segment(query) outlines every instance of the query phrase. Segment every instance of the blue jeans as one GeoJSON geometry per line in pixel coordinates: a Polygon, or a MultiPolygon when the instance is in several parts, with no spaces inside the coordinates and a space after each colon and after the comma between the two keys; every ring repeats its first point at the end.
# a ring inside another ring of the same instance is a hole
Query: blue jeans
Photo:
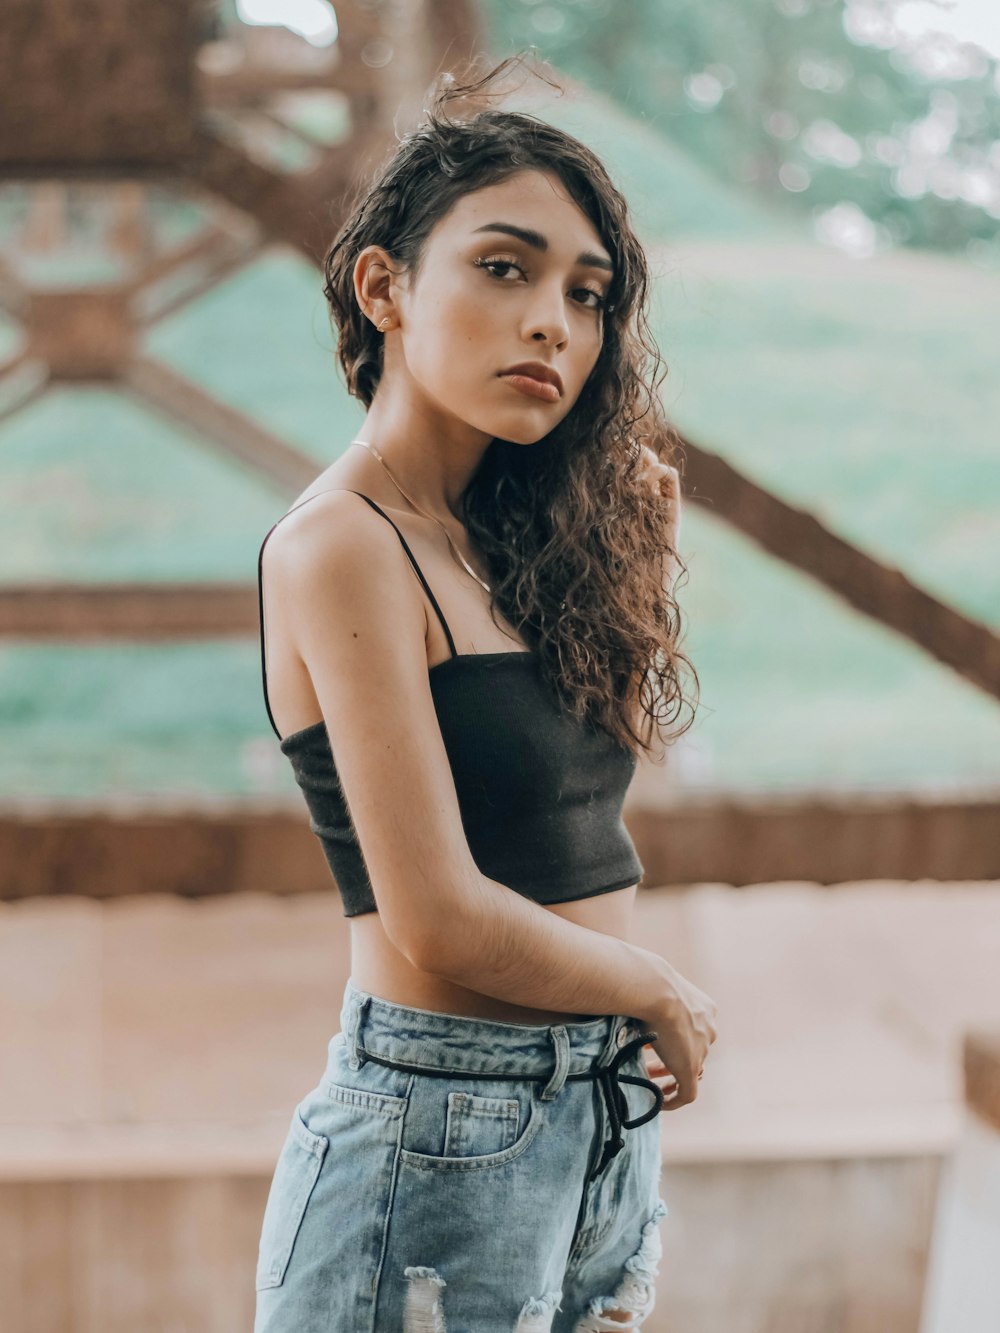
{"type": "Polygon", "coordinates": [[[255,1333],[590,1333],[638,1328],[652,1309],[661,1243],[659,1223],[669,1210],[659,1194],[661,1091],[645,1076],[640,1047],[653,1036],[626,1015],[553,1025],[510,1024],[407,1007],[358,990],[347,981],[339,1031],[331,1040],[321,1082],[297,1104],[274,1172],[263,1218],[256,1278],[255,1333]]]}

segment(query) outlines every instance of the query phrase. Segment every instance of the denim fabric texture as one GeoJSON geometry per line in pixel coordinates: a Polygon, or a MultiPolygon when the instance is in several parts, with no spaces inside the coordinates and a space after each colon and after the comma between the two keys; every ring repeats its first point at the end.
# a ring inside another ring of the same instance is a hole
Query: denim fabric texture
{"type": "Polygon", "coordinates": [[[653,1308],[666,1203],[660,1195],[660,1113],[629,1129],[654,1106],[639,1049],[621,1050],[644,1029],[627,1015],[553,1025],[510,1024],[401,1006],[359,990],[347,981],[338,1032],[329,1042],[326,1065],[318,1084],[295,1106],[266,1200],[258,1252],[254,1333],[614,1333],[640,1327],[653,1308]],[[612,1112],[609,1065],[622,1053],[615,1077],[622,1115],[612,1112]],[[416,1067],[420,1072],[379,1063],[376,1058],[416,1067]],[[602,1066],[604,1078],[583,1077],[602,1066]]]}

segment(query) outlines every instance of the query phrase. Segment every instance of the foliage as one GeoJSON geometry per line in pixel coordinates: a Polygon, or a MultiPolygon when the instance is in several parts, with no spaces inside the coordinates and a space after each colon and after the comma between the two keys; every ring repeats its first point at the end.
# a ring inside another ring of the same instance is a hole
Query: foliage
{"type": "Polygon", "coordinates": [[[890,43],[890,0],[662,0],[480,0],[491,43],[498,54],[533,43],[555,68],[617,99],[633,116],[644,119],[728,182],[744,185],[791,210],[810,211],[820,232],[832,209],[860,221],[874,249],[900,244],[954,250],[972,244],[972,254],[996,246],[1000,213],[1000,108],[998,63],[979,47],[934,37],[890,43]]]}

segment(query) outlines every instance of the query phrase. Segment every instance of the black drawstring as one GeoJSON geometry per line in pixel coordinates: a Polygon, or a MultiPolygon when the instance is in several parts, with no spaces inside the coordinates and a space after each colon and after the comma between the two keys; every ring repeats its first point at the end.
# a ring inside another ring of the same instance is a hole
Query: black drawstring
{"type": "MultiPolygon", "coordinates": [[[[588,1178],[588,1182],[603,1172],[612,1160],[626,1145],[621,1130],[635,1128],[649,1121],[661,1111],[665,1098],[658,1085],[650,1079],[618,1073],[619,1067],[640,1047],[657,1039],[655,1030],[640,1033],[622,1046],[608,1065],[593,1066],[587,1071],[566,1075],[566,1081],[597,1080],[603,1092],[611,1126],[612,1136],[605,1141],[603,1153],[597,1167],[588,1178]],[[630,1120],[624,1117],[629,1107],[622,1086],[622,1082],[645,1087],[653,1093],[656,1105],[642,1115],[630,1120]]],[[[393,1061],[373,1054],[358,1046],[358,1055],[384,1066],[431,1077],[454,1077],[461,1075],[469,1079],[520,1080],[549,1083],[552,1077],[551,1073],[524,1076],[502,1072],[488,1072],[426,1068],[422,1066],[393,1061]]]]}
{"type": "Polygon", "coordinates": [[[657,1039],[657,1032],[643,1032],[621,1047],[610,1064],[581,1074],[567,1075],[567,1079],[598,1078],[603,1089],[613,1135],[605,1142],[603,1155],[591,1179],[602,1173],[611,1160],[626,1145],[620,1130],[635,1128],[649,1121],[661,1111],[665,1098],[657,1084],[650,1079],[618,1073],[619,1065],[625,1062],[637,1048],[657,1039]],[[646,1087],[654,1093],[655,1105],[644,1114],[630,1121],[624,1117],[629,1107],[620,1082],[646,1087]]]}

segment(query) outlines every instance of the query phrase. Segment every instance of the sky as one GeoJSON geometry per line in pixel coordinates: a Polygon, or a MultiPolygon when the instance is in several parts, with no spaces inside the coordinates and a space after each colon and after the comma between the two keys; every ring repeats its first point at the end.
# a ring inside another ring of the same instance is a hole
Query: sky
{"type": "Polygon", "coordinates": [[[936,4],[928,0],[906,0],[895,13],[897,28],[907,33],[918,34],[931,31],[945,32],[962,41],[972,41],[983,47],[996,59],[1000,59],[1000,0],[937,0],[936,4]]]}

